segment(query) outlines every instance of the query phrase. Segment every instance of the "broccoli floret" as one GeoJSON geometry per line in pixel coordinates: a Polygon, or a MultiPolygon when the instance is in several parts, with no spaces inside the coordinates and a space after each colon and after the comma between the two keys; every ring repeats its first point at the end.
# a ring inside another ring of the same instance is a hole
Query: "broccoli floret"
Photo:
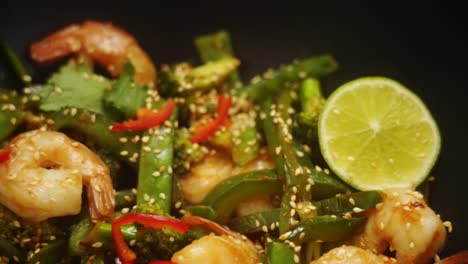
{"type": "Polygon", "coordinates": [[[134,249],[138,257],[136,263],[147,263],[152,260],[166,260],[171,258],[174,253],[191,243],[194,240],[204,235],[199,231],[190,230],[183,234],[180,234],[167,228],[157,230],[150,228],[143,228],[138,231],[135,244],[133,249],[134,249]]]}
{"type": "Polygon", "coordinates": [[[185,128],[176,130],[176,133],[174,145],[175,151],[174,160],[174,164],[173,168],[176,175],[182,175],[189,171],[192,163],[197,162],[201,160],[205,157],[206,153],[203,148],[205,148],[197,144],[193,144],[190,140],[190,132],[185,128]]]}

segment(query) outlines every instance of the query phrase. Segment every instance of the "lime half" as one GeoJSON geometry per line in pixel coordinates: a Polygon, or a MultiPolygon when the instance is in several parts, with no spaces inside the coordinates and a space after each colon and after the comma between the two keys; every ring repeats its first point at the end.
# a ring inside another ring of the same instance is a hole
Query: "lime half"
{"type": "Polygon", "coordinates": [[[364,77],[344,84],[331,94],[324,108],[319,121],[319,140],[322,154],[332,170],[347,183],[360,190],[374,190],[390,188],[414,188],[427,177],[437,158],[440,148],[441,141],[437,125],[430,113],[420,98],[396,81],[383,77],[364,77]]]}

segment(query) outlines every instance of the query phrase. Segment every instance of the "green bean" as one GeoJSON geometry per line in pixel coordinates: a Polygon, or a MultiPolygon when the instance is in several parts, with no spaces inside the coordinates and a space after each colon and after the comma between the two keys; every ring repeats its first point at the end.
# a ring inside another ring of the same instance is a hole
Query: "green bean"
{"type": "Polygon", "coordinates": [[[174,136],[174,129],[173,125],[175,120],[177,120],[177,111],[174,111],[170,118],[171,125],[163,125],[147,131],[143,134],[143,138],[149,138],[143,141],[140,153],[140,159],[138,175],[137,196],[137,207],[146,204],[154,204],[160,208],[162,214],[170,214],[172,197],[173,179],[173,166],[174,136]]]}
{"type": "Polygon", "coordinates": [[[322,95],[319,81],[314,78],[308,78],[302,82],[299,95],[302,110],[299,114],[298,120],[303,124],[309,127],[316,128],[319,116],[322,110],[325,100],[322,95]]]}
{"type": "Polygon", "coordinates": [[[0,142],[4,140],[14,132],[16,128],[18,128],[22,123],[24,119],[24,112],[19,109],[19,103],[18,97],[15,91],[9,91],[4,89],[0,89],[0,142]]]}
{"type": "Polygon", "coordinates": [[[337,64],[334,58],[329,55],[319,55],[321,56],[311,57],[301,61],[296,62],[288,66],[284,66],[277,70],[266,74],[265,78],[261,80],[246,86],[235,92],[238,94],[247,94],[248,97],[258,102],[262,102],[267,97],[273,94],[277,94],[289,84],[301,81],[302,79],[310,77],[318,77],[328,75],[337,69],[337,64]]]}
{"type": "Polygon", "coordinates": [[[374,209],[378,203],[382,201],[381,195],[376,191],[365,191],[363,192],[358,192],[331,198],[312,202],[312,205],[316,207],[316,211],[318,215],[336,215],[340,216],[349,213],[353,213],[365,212],[363,211],[374,209]]]}

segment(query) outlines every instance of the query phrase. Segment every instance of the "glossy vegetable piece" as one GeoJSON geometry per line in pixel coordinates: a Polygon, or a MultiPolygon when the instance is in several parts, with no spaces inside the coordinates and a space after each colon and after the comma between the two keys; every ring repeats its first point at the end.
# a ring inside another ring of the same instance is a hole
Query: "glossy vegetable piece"
{"type": "Polygon", "coordinates": [[[229,221],[228,226],[233,230],[242,234],[248,234],[263,231],[261,227],[265,226],[269,228],[273,225],[275,225],[279,218],[280,210],[279,208],[260,212],[244,216],[235,218],[229,221]]]}
{"type": "Polygon", "coordinates": [[[289,246],[284,243],[278,242],[272,242],[267,244],[267,250],[266,248],[267,258],[267,263],[270,264],[295,264],[294,257],[294,252],[289,246]]]}
{"type": "Polygon", "coordinates": [[[334,58],[329,55],[321,55],[319,56],[311,57],[280,68],[267,75],[265,78],[246,86],[235,92],[238,94],[245,94],[250,98],[258,102],[261,102],[273,94],[276,94],[286,87],[288,83],[290,84],[301,81],[302,79],[310,77],[319,77],[327,75],[333,72],[337,69],[337,64],[334,58]]]}
{"type": "Polygon", "coordinates": [[[366,222],[366,218],[355,218],[345,219],[340,217],[322,216],[315,216],[317,217],[308,218],[300,221],[299,224],[294,227],[285,239],[295,242],[303,241],[301,242],[320,240],[326,242],[330,242],[349,239],[361,229],[366,222]],[[300,234],[304,232],[304,236],[300,234]]]}
{"type": "Polygon", "coordinates": [[[325,100],[321,92],[320,82],[315,78],[308,78],[302,82],[299,94],[301,106],[301,111],[299,114],[298,121],[303,124],[309,127],[317,127],[318,118],[322,110],[325,100]]]}
{"type": "MultiPolygon", "coordinates": [[[[143,134],[143,138],[148,138],[148,141],[142,143],[142,147],[140,153],[140,159],[138,175],[137,194],[137,206],[149,203],[153,203],[158,206],[163,214],[170,215],[173,183],[173,172],[174,132],[174,126],[165,124],[143,134]]],[[[171,115],[170,119],[171,125],[177,118],[177,112],[170,110],[171,115]]],[[[169,101],[163,108],[166,109],[170,103],[169,101]]]]}
{"type": "Polygon", "coordinates": [[[187,206],[183,208],[183,210],[194,216],[199,216],[212,221],[215,221],[217,217],[217,213],[216,212],[211,206],[199,205],[194,205],[192,206],[187,206]]]}
{"type": "Polygon", "coordinates": [[[0,150],[0,165],[1,165],[9,160],[10,155],[11,151],[11,150],[8,146],[7,148],[1,149],[0,150]]]}
{"type": "MultiPolygon", "coordinates": [[[[204,62],[215,61],[227,57],[234,56],[233,52],[230,35],[227,31],[221,31],[210,34],[204,35],[196,37],[194,41],[199,55],[204,62]]],[[[230,73],[227,81],[229,88],[235,88],[242,85],[240,77],[238,71],[234,71],[230,73]]]]}
{"type": "Polygon", "coordinates": [[[340,216],[346,213],[361,212],[374,209],[378,203],[382,201],[381,195],[376,191],[365,191],[363,192],[358,192],[331,198],[312,202],[312,204],[316,207],[316,211],[318,215],[335,215],[340,216]]]}
{"type": "Polygon", "coordinates": [[[212,206],[216,211],[218,216],[217,218],[217,222],[224,224],[228,222],[234,210],[240,202],[245,200],[253,196],[279,194],[282,190],[282,183],[273,170],[258,170],[241,174],[228,179],[225,181],[217,185],[205,198],[202,204],[212,206]]]}
{"type": "Polygon", "coordinates": [[[53,264],[59,263],[65,256],[67,251],[66,250],[67,245],[65,241],[58,241],[50,243],[48,245],[42,248],[41,248],[39,252],[35,253],[29,261],[29,263],[53,264]]]}

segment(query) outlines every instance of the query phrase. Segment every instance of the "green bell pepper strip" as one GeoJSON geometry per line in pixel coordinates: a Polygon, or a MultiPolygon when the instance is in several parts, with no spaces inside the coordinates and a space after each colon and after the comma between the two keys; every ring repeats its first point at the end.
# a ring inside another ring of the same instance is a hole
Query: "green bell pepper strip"
{"type": "Polygon", "coordinates": [[[5,40],[1,37],[0,38],[0,49],[2,50],[8,61],[17,75],[20,80],[25,84],[29,84],[31,81],[31,77],[26,71],[24,67],[18,57],[12,49],[5,40]]]}
{"type": "Polygon", "coordinates": [[[136,194],[131,190],[119,190],[121,191],[116,191],[115,198],[115,207],[116,209],[123,208],[131,208],[136,202],[136,194]]]}
{"type": "Polygon", "coordinates": [[[347,213],[352,213],[363,212],[369,210],[374,209],[376,205],[382,201],[381,196],[378,191],[365,191],[363,192],[358,192],[340,196],[312,202],[312,205],[316,207],[316,211],[318,215],[335,215],[340,216],[347,213]]]}
{"type": "Polygon", "coordinates": [[[345,219],[340,217],[324,216],[317,216],[302,220],[288,232],[291,232],[284,238],[298,244],[304,242],[320,240],[325,242],[332,241],[336,241],[348,239],[358,232],[359,232],[366,222],[367,218],[355,218],[345,219]]]}
{"type": "Polygon", "coordinates": [[[270,228],[273,223],[275,226],[278,221],[280,212],[279,207],[274,209],[260,212],[232,219],[228,224],[231,229],[242,234],[247,234],[259,232],[263,231],[261,226],[265,226],[270,228]]]}
{"type": "Polygon", "coordinates": [[[9,257],[10,259],[17,258],[20,262],[24,262],[26,258],[25,257],[26,254],[19,249],[9,241],[6,239],[2,237],[0,237],[0,255],[3,256],[9,257]]]}
{"type": "Polygon", "coordinates": [[[282,183],[281,181],[273,170],[265,169],[263,170],[258,170],[245,173],[235,176],[224,181],[219,184],[212,190],[208,194],[202,202],[203,205],[212,206],[218,214],[217,223],[226,224],[229,220],[232,213],[238,205],[241,202],[253,196],[279,194],[282,190],[282,183]]]}
{"type": "Polygon", "coordinates": [[[217,213],[216,212],[211,206],[199,205],[194,205],[192,206],[187,206],[183,208],[183,210],[195,216],[199,216],[212,221],[215,221],[217,217],[217,213]]]}
{"type": "Polygon", "coordinates": [[[54,264],[58,263],[65,257],[67,252],[66,247],[67,249],[67,245],[66,241],[58,241],[50,243],[46,246],[41,248],[39,252],[34,254],[31,258],[28,263],[54,264]]]}
{"type": "Polygon", "coordinates": [[[239,144],[234,144],[232,151],[232,155],[233,161],[237,164],[242,166],[256,158],[258,154],[259,150],[259,143],[257,131],[255,127],[248,127],[239,132],[239,136],[235,137],[235,141],[239,141],[239,144]]]}
{"type": "Polygon", "coordinates": [[[267,264],[295,264],[294,257],[294,250],[284,243],[274,241],[267,244],[266,248],[267,260],[267,264]]]}
{"type": "MultiPolygon", "coordinates": [[[[208,34],[197,37],[194,41],[196,47],[199,55],[205,63],[211,61],[215,61],[228,56],[233,56],[233,51],[232,47],[231,40],[229,33],[225,31],[221,31],[210,34],[208,34]]],[[[233,71],[229,76],[227,82],[229,88],[234,88],[242,86],[242,83],[238,71],[233,71]]]]}
{"type": "Polygon", "coordinates": [[[259,81],[246,86],[236,91],[237,94],[245,94],[250,98],[258,102],[262,101],[271,94],[276,94],[286,87],[289,84],[301,81],[302,79],[312,77],[318,77],[327,75],[333,72],[337,69],[337,64],[334,58],[329,55],[321,55],[319,56],[311,57],[294,63],[290,65],[284,66],[268,75],[259,81]]]}
{"type": "Polygon", "coordinates": [[[333,197],[338,194],[342,194],[355,191],[354,189],[346,184],[333,174],[330,172],[326,172],[320,168],[316,168],[312,162],[309,156],[305,154],[304,148],[295,140],[294,144],[296,151],[303,154],[297,156],[298,162],[305,168],[308,175],[310,179],[314,180],[314,185],[312,185],[311,190],[313,194],[315,200],[320,200],[328,198],[333,197]]]}
{"type": "Polygon", "coordinates": [[[139,134],[138,133],[125,131],[119,132],[112,132],[110,129],[115,122],[100,114],[97,114],[87,110],[78,109],[73,116],[70,109],[63,109],[63,110],[51,113],[47,116],[46,121],[50,119],[54,122],[49,127],[54,130],[72,129],[78,131],[87,137],[97,145],[108,150],[118,157],[127,162],[132,166],[136,166],[138,159],[138,155],[140,148],[140,143],[132,143],[132,138],[139,134]],[[125,138],[125,142],[121,141],[125,138]]]}
{"type": "Polygon", "coordinates": [[[148,138],[147,142],[143,142],[140,153],[140,159],[138,175],[137,194],[137,206],[154,202],[160,209],[162,214],[170,215],[172,198],[173,182],[173,171],[174,133],[174,124],[177,119],[177,111],[173,111],[169,120],[171,125],[164,124],[160,126],[144,132],[143,138],[148,138]]]}

